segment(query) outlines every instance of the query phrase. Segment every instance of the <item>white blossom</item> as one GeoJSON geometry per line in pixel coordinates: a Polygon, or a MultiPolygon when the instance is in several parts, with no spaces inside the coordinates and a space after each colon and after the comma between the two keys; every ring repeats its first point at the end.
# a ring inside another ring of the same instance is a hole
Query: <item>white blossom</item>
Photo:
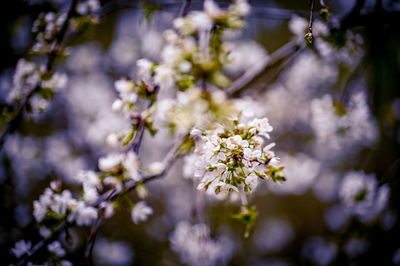
{"type": "Polygon", "coordinates": [[[339,191],[339,196],[342,202],[349,210],[353,214],[359,217],[360,220],[365,221],[369,221],[373,219],[386,207],[390,191],[388,185],[382,185],[379,189],[374,174],[367,175],[361,171],[357,172],[351,171],[346,174],[341,183],[339,191]]]}
{"type": "Polygon", "coordinates": [[[142,180],[142,176],[140,174],[138,170],[139,166],[139,160],[135,152],[131,151],[129,151],[126,155],[122,162],[122,164],[127,171],[126,173],[128,178],[139,182],[140,181],[142,180]]]}
{"type": "Polygon", "coordinates": [[[16,242],[15,247],[11,249],[11,250],[16,257],[19,258],[25,254],[29,254],[30,250],[32,245],[31,242],[23,240],[19,240],[21,241],[16,242]]]}
{"type": "Polygon", "coordinates": [[[112,202],[105,201],[101,202],[99,206],[100,208],[104,208],[104,216],[106,219],[110,218],[114,215],[115,211],[115,204],[112,202]]]}
{"type": "Polygon", "coordinates": [[[246,16],[250,14],[251,8],[247,0],[235,0],[233,7],[237,13],[241,16],[246,16]]]}
{"type": "Polygon", "coordinates": [[[121,191],[123,187],[122,182],[118,179],[116,177],[110,176],[108,176],[104,178],[103,183],[104,185],[114,187],[117,193],[121,191]]]}
{"type": "Polygon", "coordinates": [[[166,167],[166,165],[162,162],[152,162],[149,166],[149,171],[153,174],[161,174],[164,170],[166,167]]]}
{"type": "Polygon", "coordinates": [[[97,219],[98,215],[98,213],[96,209],[90,206],[84,205],[86,204],[80,201],[76,205],[72,207],[72,213],[69,215],[68,220],[70,222],[75,221],[78,226],[88,226],[92,224],[97,219]]]}
{"type": "Polygon", "coordinates": [[[119,153],[111,153],[113,154],[108,154],[108,155],[99,159],[98,163],[99,169],[106,172],[108,171],[112,171],[116,170],[123,160],[123,155],[119,153]]]}
{"type": "Polygon", "coordinates": [[[363,147],[367,147],[372,145],[376,141],[378,134],[375,121],[372,118],[366,100],[365,94],[360,92],[352,95],[347,109],[339,103],[335,103],[330,95],[326,95],[322,98],[312,100],[311,105],[311,125],[314,130],[316,137],[316,144],[314,147],[318,155],[329,158],[346,155],[350,155],[355,153],[363,147]],[[349,146],[353,149],[343,149],[349,146]]]}
{"type": "Polygon", "coordinates": [[[255,119],[246,124],[240,124],[236,126],[235,133],[227,132],[221,133],[224,137],[220,137],[217,132],[208,132],[197,141],[195,151],[199,158],[195,165],[197,169],[194,172],[194,176],[202,178],[197,188],[200,190],[207,190],[209,194],[217,194],[221,192],[229,193],[231,191],[239,192],[239,188],[240,184],[244,185],[245,191],[254,191],[258,184],[258,178],[265,179],[272,177],[274,181],[281,181],[285,178],[279,174],[280,170],[279,161],[271,150],[274,144],[270,144],[263,148],[257,137],[265,135],[273,129],[266,118],[262,119],[255,119]],[[273,173],[270,171],[278,171],[273,173]]]}
{"type": "Polygon", "coordinates": [[[136,61],[137,69],[137,73],[139,78],[143,80],[144,82],[149,83],[150,83],[152,75],[152,69],[154,64],[149,60],[144,58],[136,61]]]}
{"type": "Polygon", "coordinates": [[[174,70],[170,67],[166,65],[161,65],[157,67],[155,71],[154,82],[159,85],[160,85],[161,88],[165,88],[166,89],[171,87],[172,86],[173,86],[175,80],[174,79],[175,74],[174,70]]]}
{"type": "Polygon", "coordinates": [[[88,203],[93,203],[98,199],[99,195],[96,187],[90,184],[86,183],[83,184],[84,200],[88,203]]]}
{"type": "Polygon", "coordinates": [[[131,211],[131,217],[132,221],[136,224],[147,221],[148,217],[153,214],[153,209],[147,205],[145,201],[138,201],[134,206],[131,211]]]}
{"type": "Polygon", "coordinates": [[[39,231],[40,235],[44,238],[46,238],[50,237],[52,233],[51,230],[45,227],[41,227],[39,231]]]}
{"type": "Polygon", "coordinates": [[[66,252],[65,249],[63,249],[60,242],[59,241],[55,241],[51,243],[50,243],[47,247],[48,250],[53,253],[58,257],[60,258],[65,256],[66,252]]]}
{"type": "Polygon", "coordinates": [[[205,0],[204,3],[204,9],[205,13],[207,13],[212,19],[218,18],[224,15],[224,11],[220,9],[217,3],[216,4],[214,0],[205,0]]]}

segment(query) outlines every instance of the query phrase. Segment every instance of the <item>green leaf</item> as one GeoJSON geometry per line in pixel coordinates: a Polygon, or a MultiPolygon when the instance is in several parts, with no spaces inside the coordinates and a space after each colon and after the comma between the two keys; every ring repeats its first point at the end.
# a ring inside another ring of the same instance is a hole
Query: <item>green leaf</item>
{"type": "Polygon", "coordinates": [[[177,153],[178,157],[181,156],[187,155],[188,154],[192,151],[195,146],[195,142],[193,137],[189,134],[185,136],[183,141],[179,147],[178,148],[177,153]]]}
{"type": "Polygon", "coordinates": [[[157,133],[157,129],[154,127],[153,122],[151,118],[147,118],[145,121],[145,126],[149,131],[152,136],[153,136],[157,133]]]}
{"type": "Polygon", "coordinates": [[[242,205],[242,206],[239,213],[230,215],[232,216],[230,217],[246,225],[245,230],[244,237],[247,238],[251,235],[250,234],[256,223],[257,217],[258,215],[256,206],[254,206],[242,205]]]}
{"type": "Polygon", "coordinates": [[[124,146],[126,146],[133,138],[135,134],[136,130],[136,128],[133,128],[124,138],[122,144],[124,146]]]}
{"type": "Polygon", "coordinates": [[[286,177],[284,176],[283,171],[284,167],[282,166],[277,168],[273,166],[269,165],[267,171],[268,176],[272,179],[273,182],[282,182],[286,181],[286,177]]]}
{"type": "Polygon", "coordinates": [[[145,13],[146,20],[149,22],[153,14],[157,12],[162,10],[162,6],[159,4],[154,3],[149,1],[147,1],[143,3],[141,8],[142,8],[145,13]]]}

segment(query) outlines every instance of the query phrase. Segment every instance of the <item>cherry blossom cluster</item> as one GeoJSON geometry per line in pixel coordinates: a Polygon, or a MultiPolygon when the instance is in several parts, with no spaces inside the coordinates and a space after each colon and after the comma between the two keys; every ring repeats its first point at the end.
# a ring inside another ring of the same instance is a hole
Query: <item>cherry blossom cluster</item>
{"type": "Polygon", "coordinates": [[[67,17],[67,13],[61,13],[50,12],[46,13],[41,13],[38,18],[34,21],[32,31],[36,36],[35,43],[31,50],[34,52],[40,53],[43,52],[50,52],[51,47],[56,40],[59,33],[67,17]]]}
{"type": "Polygon", "coordinates": [[[76,8],[76,12],[80,15],[81,15],[81,19],[84,19],[92,23],[98,23],[99,21],[99,13],[101,9],[101,6],[99,0],[84,0],[79,2],[76,8]]]}
{"type": "MultiPolygon", "coordinates": [[[[267,117],[262,119],[255,119],[245,124],[235,120],[233,128],[229,129],[219,127],[214,130],[199,135],[195,151],[200,157],[196,165],[197,169],[195,176],[201,179],[197,188],[200,190],[206,190],[208,193],[215,194],[222,192],[228,193],[233,191],[240,192],[253,192],[256,188],[260,179],[270,179],[274,182],[283,182],[285,178],[282,173],[283,167],[280,166],[279,159],[271,149],[276,144],[272,143],[264,146],[264,139],[269,139],[269,133],[273,128],[269,123],[267,117]]],[[[194,134],[200,133],[198,132],[191,132],[194,134]]]]}
{"type": "Polygon", "coordinates": [[[326,95],[320,99],[313,99],[311,103],[311,124],[316,136],[316,140],[319,145],[314,148],[322,151],[316,150],[321,154],[329,148],[329,154],[325,156],[334,156],[338,154],[343,154],[343,147],[350,145],[354,148],[345,153],[354,153],[360,150],[361,148],[370,146],[376,141],[378,134],[376,123],[372,116],[367,103],[367,96],[360,92],[352,95],[347,107],[340,103],[334,101],[330,95],[326,95]]]}
{"type": "Polygon", "coordinates": [[[221,10],[213,0],[208,0],[204,2],[204,11],[192,11],[186,16],[175,19],[173,23],[175,30],[170,29],[164,32],[163,36],[166,43],[161,54],[162,59],[160,64],[153,63],[146,59],[142,59],[137,62],[139,78],[149,84],[156,84],[163,88],[168,88],[175,85],[181,90],[192,87],[199,82],[206,82],[217,85],[219,87],[227,87],[230,83],[229,79],[221,71],[224,64],[228,62],[229,44],[222,41],[222,33],[227,29],[236,29],[243,28],[245,24],[242,18],[250,13],[250,7],[247,1],[241,0],[234,1],[226,10],[221,10]]]}
{"type": "Polygon", "coordinates": [[[13,78],[13,87],[8,96],[8,100],[11,102],[19,102],[30,93],[33,91],[39,92],[33,96],[30,103],[33,111],[41,111],[47,108],[49,104],[48,100],[57,92],[61,90],[66,86],[68,79],[66,74],[57,72],[53,73],[45,71],[45,66],[24,60],[25,59],[19,59],[13,78]]]}
{"type": "MultiPolygon", "coordinates": [[[[70,266],[74,265],[70,262],[71,261],[60,259],[66,255],[66,252],[59,241],[54,241],[48,245],[47,249],[51,256],[51,263],[64,266],[70,266]]],[[[32,243],[28,241],[27,243],[25,240],[21,240],[17,242],[16,242],[15,246],[11,250],[14,255],[18,258],[19,258],[27,254],[29,255],[31,251],[32,245],[32,243]]],[[[28,265],[30,265],[29,262],[28,265]]]]}
{"type": "MultiPolygon", "coordinates": [[[[115,211],[115,204],[113,200],[100,197],[106,193],[112,191],[116,194],[122,192],[128,181],[134,181],[137,186],[137,193],[140,199],[145,199],[147,195],[145,186],[139,183],[142,179],[143,175],[137,155],[132,150],[125,153],[112,153],[100,158],[98,162],[98,166],[101,171],[97,172],[89,170],[80,170],[76,175],[75,179],[82,187],[82,194],[74,196],[70,190],[61,190],[61,181],[53,181],[50,185],[33,205],[34,209],[33,213],[36,220],[40,226],[40,233],[43,238],[47,238],[51,236],[57,228],[66,222],[80,226],[91,226],[101,215],[105,218],[109,218],[113,216],[115,211]]],[[[136,224],[146,221],[153,211],[143,200],[134,204],[128,201],[131,205],[130,212],[132,221],[136,224]]],[[[18,257],[28,253],[31,248],[26,241],[24,245],[18,242],[13,253],[18,257]]],[[[59,257],[65,256],[65,250],[57,248],[59,244],[51,243],[47,249],[59,257]]],[[[151,166],[149,171],[163,171],[151,166]]]]}
{"type": "Polygon", "coordinates": [[[156,101],[156,95],[158,90],[157,86],[148,85],[143,81],[139,84],[132,80],[128,79],[122,79],[115,81],[114,85],[120,97],[114,101],[112,105],[112,111],[121,113],[131,120],[132,127],[130,131],[110,134],[107,139],[107,143],[111,146],[115,146],[122,141],[122,145],[127,145],[133,138],[138,129],[143,125],[153,135],[157,132],[153,125],[152,115],[155,108],[151,108],[156,101]],[[143,105],[145,100],[150,101],[150,105],[143,107],[143,105]]]}
{"type": "MultiPolygon", "coordinates": [[[[39,111],[44,111],[49,105],[48,101],[54,94],[62,89],[66,86],[68,80],[66,74],[48,69],[48,65],[40,64],[20,59],[18,63],[14,74],[12,90],[9,92],[8,99],[11,103],[21,101],[25,96],[30,98],[28,110],[39,111]]],[[[70,11],[70,14],[66,12],[55,12],[41,13],[33,24],[32,31],[35,36],[35,40],[30,52],[36,54],[46,54],[51,57],[62,52],[59,42],[64,38],[60,35],[65,35],[65,31],[69,25],[67,19],[70,15],[70,22],[75,30],[79,29],[86,23],[93,23],[97,22],[100,9],[100,4],[98,0],[87,0],[78,3],[75,10],[70,11]]]]}
{"type": "MultiPolygon", "coordinates": [[[[39,53],[46,53],[51,52],[56,41],[68,15],[66,12],[61,12],[57,13],[53,12],[49,12],[47,13],[41,13],[38,17],[34,22],[33,26],[32,31],[35,35],[35,43],[32,48],[32,52],[39,53]]],[[[78,28],[87,23],[97,23],[99,18],[98,17],[100,9],[100,4],[98,0],[84,0],[86,1],[81,1],[77,4],[76,8],[72,22],[74,28],[78,28]]]]}
{"type": "Polygon", "coordinates": [[[51,188],[47,188],[44,192],[39,198],[39,200],[34,201],[34,216],[37,222],[45,224],[50,220],[62,220],[66,218],[69,222],[76,222],[76,224],[80,226],[87,225],[91,225],[97,217],[97,210],[92,207],[87,205],[84,201],[73,198],[71,191],[67,190],[61,190],[58,184],[52,183],[51,188]]]}
{"type": "Polygon", "coordinates": [[[350,171],[344,176],[339,189],[339,195],[341,202],[349,213],[359,218],[361,221],[366,222],[373,220],[383,211],[387,204],[390,192],[390,190],[387,184],[385,184],[379,187],[374,174],[367,175],[362,171],[350,171]]]}

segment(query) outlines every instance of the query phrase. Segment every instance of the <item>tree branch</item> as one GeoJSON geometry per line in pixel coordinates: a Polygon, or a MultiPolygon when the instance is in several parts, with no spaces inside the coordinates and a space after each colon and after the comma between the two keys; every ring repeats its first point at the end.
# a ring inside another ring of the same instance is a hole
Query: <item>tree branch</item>
{"type": "Polygon", "coordinates": [[[293,55],[296,51],[300,49],[301,45],[300,41],[291,41],[280,48],[273,53],[268,57],[262,59],[260,63],[247,71],[239,78],[232,83],[231,87],[227,91],[228,96],[237,96],[247,88],[250,84],[255,83],[267,73],[271,70],[272,67],[287,59],[293,55]]]}
{"type": "MultiPolygon", "coordinates": [[[[85,265],[92,265],[92,255],[93,249],[98,231],[104,219],[104,215],[101,214],[92,226],[89,233],[85,250],[85,255],[84,259],[85,265]]],[[[104,212],[104,209],[100,209],[102,210],[99,210],[99,213],[104,212]]]]}
{"type": "MultiPolygon", "coordinates": [[[[135,139],[132,145],[132,150],[137,154],[139,153],[139,149],[141,144],[144,133],[145,127],[145,120],[140,115],[139,120],[139,128],[135,137],[135,139]]],[[[153,104],[150,100],[150,102],[148,105],[146,110],[149,110],[152,106],[153,104]]],[[[158,92],[158,88],[154,93],[157,94],[158,92]]]]}
{"type": "Polygon", "coordinates": [[[183,0],[183,4],[181,8],[179,13],[179,17],[182,17],[186,16],[189,10],[190,4],[191,4],[191,0],[183,0]]]}
{"type": "MultiPolygon", "coordinates": [[[[26,108],[29,103],[30,99],[35,95],[39,88],[39,84],[36,84],[28,93],[22,103],[17,109],[16,114],[5,126],[5,128],[0,136],[0,151],[3,147],[3,145],[8,135],[14,132],[18,127],[23,118],[25,108],[26,108]]],[[[49,72],[53,67],[54,63],[58,50],[59,46],[64,39],[66,34],[70,19],[71,19],[75,11],[76,6],[79,0],[72,0],[68,11],[66,20],[64,22],[60,31],[57,36],[56,40],[53,44],[51,50],[47,56],[47,61],[44,72],[49,72]]]]}
{"type": "Polygon", "coordinates": [[[28,255],[26,255],[20,258],[16,265],[20,266],[22,265],[26,265],[26,264],[30,258],[34,257],[34,255],[53,241],[66,229],[73,224],[66,222],[61,224],[60,224],[50,237],[43,239],[34,246],[28,255]]]}
{"type": "Polygon", "coordinates": [[[314,5],[315,0],[310,0],[310,14],[308,28],[308,33],[312,34],[313,17],[314,5]]]}
{"type": "MultiPolygon", "coordinates": [[[[131,191],[136,188],[139,183],[146,183],[156,179],[164,177],[173,166],[175,161],[180,157],[177,153],[181,143],[177,143],[177,144],[173,146],[165,157],[163,163],[165,166],[164,170],[160,173],[156,175],[150,175],[143,177],[142,181],[138,182],[132,180],[127,182],[123,190],[117,193],[115,188],[109,190],[104,193],[97,201],[89,206],[98,207],[101,203],[109,200],[113,201],[125,195],[131,191]]],[[[74,223],[64,222],[54,231],[50,237],[44,239],[39,242],[34,246],[29,254],[22,257],[17,261],[16,265],[25,265],[29,259],[33,258],[39,251],[51,242],[55,240],[64,230],[74,225],[74,223]]],[[[88,243],[85,249],[85,263],[90,263],[90,259],[94,244],[97,232],[100,226],[104,219],[104,215],[100,213],[99,217],[96,221],[91,228],[89,235],[88,243]]]]}

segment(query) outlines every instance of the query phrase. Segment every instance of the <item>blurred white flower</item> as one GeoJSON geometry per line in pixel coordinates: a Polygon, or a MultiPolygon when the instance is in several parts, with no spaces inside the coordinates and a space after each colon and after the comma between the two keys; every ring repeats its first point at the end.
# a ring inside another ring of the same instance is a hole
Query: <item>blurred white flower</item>
{"type": "Polygon", "coordinates": [[[105,156],[106,157],[101,157],[98,162],[99,169],[106,172],[116,170],[118,166],[122,163],[123,159],[123,155],[119,153],[112,153],[105,156]]]}
{"type": "Polygon", "coordinates": [[[136,224],[147,221],[148,217],[153,214],[153,209],[147,205],[145,201],[140,201],[136,203],[135,204],[131,211],[131,217],[132,221],[136,224]]]}
{"type": "Polygon", "coordinates": [[[327,241],[322,238],[318,236],[313,236],[308,239],[305,243],[302,250],[302,255],[307,258],[311,260],[314,264],[321,265],[327,265],[331,263],[336,257],[337,253],[337,247],[335,243],[327,241]]]}
{"type": "Polygon", "coordinates": [[[78,226],[88,226],[92,224],[97,219],[98,215],[97,210],[94,208],[90,206],[85,205],[83,202],[79,201],[76,205],[72,207],[72,211],[70,215],[68,217],[68,221],[70,222],[75,221],[78,226]]]}
{"type": "Polygon", "coordinates": [[[47,247],[48,250],[56,255],[56,257],[60,258],[65,256],[66,252],[65,249],[63,249],[60,242],[59,241],[55,241],[51,243],[50,243],[47,247]]]}
{"type": "Polygon", "coordinates": [[[30,250],[32,245],[31,242],[23,240],[21,240],[15,243],[15,247],[11,249],[12,253],[18,258],[19,258],[25,254],[29,254],[30,250]]]}
{"type": "Polygon", "coordinates": [[[210,236],[210,231],[207,225],[201,223],[192,225],[186,221],[182,221],[177,224],[175,229],[170,236],[171,248],[179,254],[182,262],[189,265],[205,265],[209,266],[216,265],[225,265],[233,255],[233,241],[226,237],[220,237],[214,240],[210,236]]]}
{"type": "Polygon", "coordinates": [[[356,172],[354,171],[349,171],[343,178],[339,191],[339,196],[343,205],[347,207],[350,212],[358,217],[362,221],[369,221],[375,218],[386,206],[390,192],[388,185],[383,185],[378,189],[378,184],[373,174],[367,175],[361,171],[356,172]]]}
{"type": "Polygon", "coordinates": [[[94,259],[97,265],[117,265],[121,266],[126,265],[131,265],[133,258],[133,253],[128,243],[122,242],[112,242],[103,237],[101,237],[96,241],[96,245],[94,247],[94,259]]]}
{"type": "Polygon", "coordinates": [[[280,219],[271,219],[261,223],[256,230],[257,230],[254,234],[256,246],[261,250],[263,254],[275,253],[279,252],[289,244],[293,240],[295,233],[290,223],[284,220],[280,219]]]}

